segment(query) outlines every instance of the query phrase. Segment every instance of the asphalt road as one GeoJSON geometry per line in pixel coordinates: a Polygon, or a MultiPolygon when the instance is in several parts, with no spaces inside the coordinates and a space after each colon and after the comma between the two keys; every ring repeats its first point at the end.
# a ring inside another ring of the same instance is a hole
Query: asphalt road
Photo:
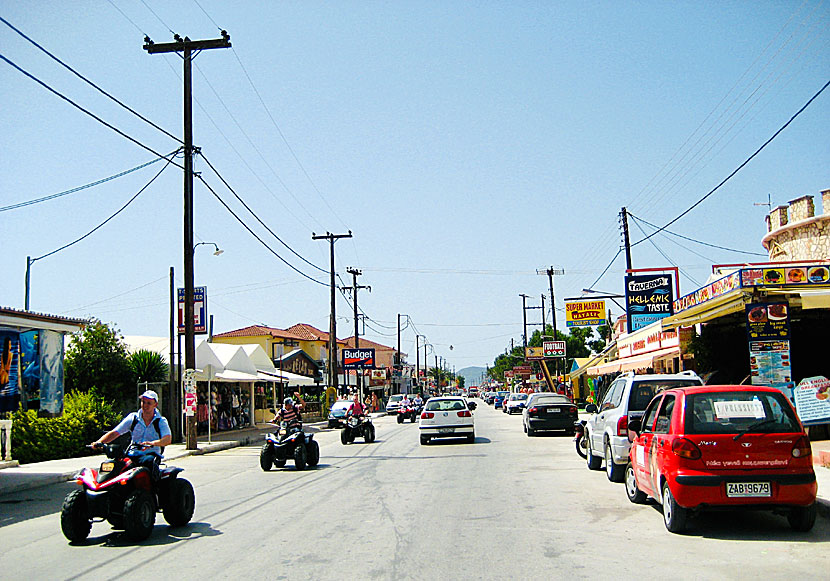
{"type": "Polygon", "coordinates": [[[622,485],[608,482],[603,472],[590,472],[574,450],[571,438],[563,436],[525,437],[519,416],[507,416],[482,403],[476,413],[476,444],[442,441],[421,447],[415,424],[398,424],[389,416],[376,420],[377,442],[341,445],[336,430],[316,434],[321,446],[320,466],[301,473],[289,467],[263,473],[258,464],[258,445],[176,460],[196,488],[197,507],[190,526],[171,530],[159,515],[152,537],[135,545],[104,523],[95,523],[87,543],[71,546],[60,533],[59,512],[63,497],[74,485],[60,484],[0,498],[0,577],[8,579],[53,579],[174,578],[178,580],[226,578],[266,579],[570,579],[574,578],[773,579],[826,579],[830,568],[830,521],[820,518],[811,534],[792,533],[783,517],[762,513],[713,513],[694,518],[686,535],[671,535],[665,530],[658,506],[634,506],[627,501],[622,485]]]}

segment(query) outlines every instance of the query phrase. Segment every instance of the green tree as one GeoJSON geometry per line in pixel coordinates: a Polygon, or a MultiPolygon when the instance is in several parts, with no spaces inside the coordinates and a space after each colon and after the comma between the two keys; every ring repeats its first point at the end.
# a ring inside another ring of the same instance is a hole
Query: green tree
{"type": "Polygon", "coordinates": [[[163,358],[159,353],[145,349],[141,349],[128,356],[128,362],[136,382],[162,382],[168,379],[169,369],[163,358]]]}
{"type": "Polygon", "coordinates": [[[81,333],[73,337],[65,358],[65,383],[67,391],[95,392],[114,404],[117,409],[124,410],[134,408],[135,390],[134,376],[129,364],[127,351],[119,332],[95,318],[81,333]]]}

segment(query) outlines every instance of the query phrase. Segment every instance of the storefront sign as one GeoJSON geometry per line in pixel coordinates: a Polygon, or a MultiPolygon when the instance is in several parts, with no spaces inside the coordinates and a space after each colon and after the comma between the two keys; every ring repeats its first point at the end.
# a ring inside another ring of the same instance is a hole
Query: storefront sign
{"type": "Polygon", "coordinates": [[[830,265],[783,265],[779,267],[745,269],[741,270],[741,285],[745,287],[778,285],[823,284],[830,282],[830,265]]]}
{"type": "MultiPolygon", "coordinates": [[[[207,311],[207,302],[206,298],[207,292],[205,285],[200,287],[194,287],[193,297],[194,307],[194,334],[207,334],[207,320],[208,316],[207,311]]],[[[178,288],[177,298],[178,302],[178,334],[185,334],[185,319],[184,315],[185,307],[184,301],[185,295],[185,288],[178,288]]]]}
{"type": "Polygon", "coordinates": [[[677,313],[724,295],[733,290],[740,288],[741,284],[741,280],[740,271],[736,271],[701,288],[674,301],[674,312],[677,313]]]}
{"type": "Polygon", "coordinates": [[[794,390],[794,397],[796,410],[803,424],[813,424],[830,423],[830,380],[822,375],[803,379],[794,390]]]}
{"type": "Polygon", "coordinates": [[[183,377],[184,399],[184,411],[186,416],[189,417],[195,416],[197,405],[196,380],[196,370],[192,369],[185,369],[183,377]]]}
{"type": "Polygon", "coordinates": [[[541,347],[525,347],[525,360],[541,360],[545,358],[544,352],[544,348],[540,346],[541,347]]]}
{"type": "Polygon", "coordinates": [[[544,357],[549,358],[561,358],[566,357],[566,341],[548,341],[543,343],[544,357]]]}
{"type": "Polygon", "coordinates": [[[772,341],[749,341],[751,382],[754,385],[764,385],[778,388],[786,395],[792,399],[792,389],[794,385],[792,378],[790,360],[790,340],[772,341]]]}
{"type": "Polygon", "coordinates": [[[347,369],[373,368],[375,363],[375,349],[364,348],[352,349],[347,348],[342,349],[343,359],[343,367],[347,369]]]}
{"type": "Polygon", "coordinates": [[[618,339],[618,351],[620,359],[634,356],[671,347],[677,347],[679,343],[678,335],[676,331],[662,331],[658,324],[652,327],[642,329],[631,334],[618,339]]]}
{"type": "Polygon", "coordinates": [[[788,308],[788,303],[752,303],[745,306],[748,340],[776,340],[789,339],[788,308]]]}
{"type": "Polygon", "coordinates": [[[606,308],[604,300],[589,300],[585,301],[578,301],[566,302],[566,327],[585,326],[593,326],[604,325],[607,321],[606,308]]]}
{"type": "Polygon", "coordinates": [[[673,314],[673,285],[672,276],[668,274],[661,274],[657,275],[632,275],[626,276],[625,290],[626,300],[627,325],[629,333],[638,330],[673,314]]]}
{"type": "Polygon", "coordinates": [[[531,366],[514,366],[513,371],[517,376],[524,377],[529,377],[532,372],[531,366]]]}

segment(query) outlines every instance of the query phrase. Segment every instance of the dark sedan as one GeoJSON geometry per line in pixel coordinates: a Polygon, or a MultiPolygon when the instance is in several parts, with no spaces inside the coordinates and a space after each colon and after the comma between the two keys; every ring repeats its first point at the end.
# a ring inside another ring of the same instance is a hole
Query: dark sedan
{"type": "Polygon", "coordinates": [[[530,437],[539,431],[563,430],[568,434],[574,434],[574,425],[578,418],[577,406],[566,396],[552,393],[536,393],[529,396],[523,414],[523,430],[530,437]]]}

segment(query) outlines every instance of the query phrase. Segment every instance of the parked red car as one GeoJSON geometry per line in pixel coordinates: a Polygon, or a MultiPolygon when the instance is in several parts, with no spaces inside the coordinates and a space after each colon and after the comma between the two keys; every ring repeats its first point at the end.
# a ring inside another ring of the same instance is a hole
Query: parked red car
{"type": "Polygon", "coordinates": [[[650,496],[662,504],[665,526],[671,532],[683,531],[689,513],[714,508],[785,510],[791,527],[798,531],[809,531],[815,523],[817,484],[813,468],[810,442],[789,400],[778,389],[756,386],[709,386],[669,389],[655,396],[644,412],[643,419],[629,420],[630,460],[625,477],[626,492],[630,502],[643,503],[650,496]]]}

